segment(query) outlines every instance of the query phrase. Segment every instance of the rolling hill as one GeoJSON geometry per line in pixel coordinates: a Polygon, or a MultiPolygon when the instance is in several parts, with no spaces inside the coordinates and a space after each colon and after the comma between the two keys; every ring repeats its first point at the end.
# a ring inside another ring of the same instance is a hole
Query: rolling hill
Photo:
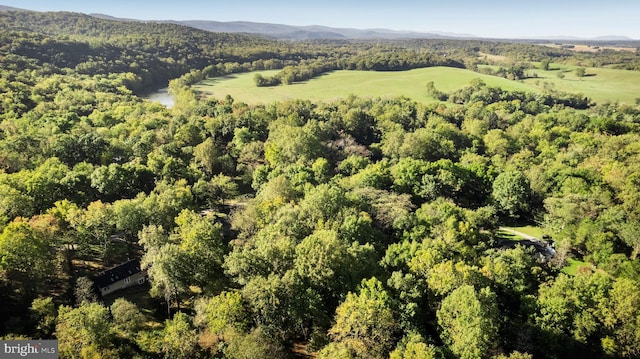
{"type": "Polygon", "coordinates": [[[0,12],[13,11],[29,11],[31,10],[27,10],[13,7],[8,6],[0,5],[0,12]]]}
{"type": "Polygon", "coordinates": [[[209,21],[172,21],[171,22],[213,32],[240,32],[245,33],[260,34],[279,39],[313,39],[317,38],[332,39],[394,39],[443,38],[466,37],[473,37],[473,35],[454,35],[456,34],[443,35],[435,33],[428,33],[397,31],[385,29],[368,29],[336,28],[316,25],[308,26],[296,26],[279,24],[263,23],[240,21],[229,22],[209,21]]]}
{"type": "MultiPolygon", "coordinates": [[[[368,40],[431,39],[480,39],[481,37],[471,34],[435,31],[427,32],[400,31],[380,28],[374,29],[337,28],[320,25],[299,26],[280,24],[243,21],[231,21],[227,22],[207,20],[190,20],[180,21],[159,19],[150,21],[139,20],[130,18],[119,18],[107,14],[93,13],[88,15],[105,20],[122,21],[171,23],[217,33],[235,33],[258,34],[274,39],[284,40],[337,39],[368,40]]],[[[560,34],[556,36],[529,36],[520,40],[573,41],[606,42],[627,42],[635,40],[625,36],[610,35],[587,38],[572,37],[560,34]]],[[[15,11],[32,11],[30,10],[0,5],[0,12],[15,11]]]]}

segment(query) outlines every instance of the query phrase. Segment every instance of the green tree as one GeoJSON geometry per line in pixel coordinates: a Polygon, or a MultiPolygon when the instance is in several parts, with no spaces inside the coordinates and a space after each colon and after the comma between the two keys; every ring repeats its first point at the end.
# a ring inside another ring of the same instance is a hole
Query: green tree
{"type": "Polygon", "coordinates": [[[167,311],[170,314],[172,304],[180,305],[180,296],[189,291],[188,287],[189,283],[185,278],[187,275],[187,270],[183,258],[183,254],[178,245],[170,242],[162,227],[151,225],[143,228],[139,235],[139,243],[145,248],[145,253],[141,260],[141,268],[147,270],[151,285],[150,294],[154,297],[164,298],[167,305],[167,311]]]}
{"type": "Polygon", "coordinates": [[[114,231],[113,215],[111,204],[100,201],[96,201],[89,204],[87,208],[69,212],[67,218],[71,225],[80,235],[77,239],[84,239],[77,244],[83,249],[89,244],[98,245],[99,250],[99,254],[104,261],[108,262],[109,249],[111,244],[110,238],[114,231]]]}
{"type": "Polygon", "coordinates": [[[34,299],[30,308],[31,316],[36,324],[36,334],[43,339],[51,337],[54,331],[57,317],[57,309],[52,297],[47,297],[45,298],[38,298],[34,299]]]}
{"type": "Polygon", "coordinates": [[[410,333],[400,341],[394,351],[390,353],[390,359],[435,359],[440,357],[437,348],[431,344],[426,344],[422,336],[416,333],[410,333]]]}
{"type": "Polygon", "coordinates": [[[210,181],[200,180],[194,185],[193,189],[194,195],[198,200],[198,202],[205,204],[210,208],[214,208],[224,203],[225,200],[232,198],[238,195],[238,185],[232,177],[221,174],[213,176],[210,181]]]}
{"type": "Polygon", "coordinates": [[[149,216],[149,224],[161,226],[166,229],[174,228],[175,223],[175,219],[182,210],[188,208],[194,208],[194,199],[191,187],[188,185],[186,180],[179,180],[174,183],[161,182],[157,184],[153,192],[146,197],[143,204],[144,209],[149,216]]]}
{"type": "Polygon", "coordinates": [[[95,287],[93,281],[87,277],[83,276],[78,278],[74,289],[75,302],[79,305],[92,303],[97,302],[98,299],[95,287]]]}
{"type": "Polygon", "coordinates": [[[437,263],[427,271],[427,283],[430,289],[437,295],[444,296],[458,288],[464,285],[479,285],[484,283],[484,278],[479,271],[477,267],[469,265],[463,262],[459,262],[455,263],[451,260],[443,262],[437,263]]]}
{"type": "Polygon", "coordinates": [[[294,266],[298,274],[307,281],[311,285],[318,288],[328,288],[340,286],[340,275],[344,271],[343,267],[348,263],[343,262],[348,259],[347,249],[344,245],[337,237],[337,232],[325,230],[320,230],[305,238],[296,248],[296,254],[294,262],[294,266]]]}
{"type": "Polygon", "coordinates": [[[86,303],[76,308],[72,308],[64,305],[59,308],[58,318],[56,328],[56,335],[59,341],[59,349],[62,356],[70,358],[78,358],[93,357],[88,353],[97,353],[102,352],[105,357],[111,357],[109,354],[112,347],[111,341],[112,337],[111,324],[108,308],[96,303],[86,303]]]}
{"type": "Polygon", "coordinates": [[[535,272],[541,272],[541,268],[536,265],[534,256],[531,251],[522,246],[517,246],[516,248],[495,250],[488,251],[481,259],[482,267],[480,271],[502,289],[518,295],[522,295],[530,292],[537,284],[535,272]]]}
{"type": "Polygon", "coordinates": [[[133,180],[134,174],[125,167],[117,163],[113,163],[107,166],[101,166],[96,168],[91,175],[91,186],[104,196],[103,198],[110,201],[131,195],[133,184],[133,180]]]}
{"type": "Polygon", "coordinates": [[[335,358],[346,359],[353,359],[360,358],[348,345],[343,342],[332,342],[327,345],[320,350],[317,354],[317,359],[331,359],[335,358]]]}
{"type": "Polygon", "coordinates": [[[496,356],[493,357],[493,359],[533,359],[533,356],[527,353],[522,353],[518,351],[511,352],[508,356],[503,354],[496,356]]]}
{"type": "Polygon", "coordinates": [[[550,58],[546,58],[542,60],[539,67],[541,70],[548,71],[550,68],[551,59],[550,58]]]}
{"type": "Polygon", "coordinates": [[[537,300],[538,304],[538,312],[535,318],[537,324],[545,331],[554,334],[547,344],[555,350],[566,347],[566,337],[571,337],[582,343],[588,343],[594,335],[602,330],[601,314],[602,308],[607,306],[607,298],[612,285],[612,279],[604,273],[590,273],[584,272],[572,277],[562,274],[556,277],[554,281],[545,284],[540,287],[537,300]]]}
{"type": "Polygon", "coordinates": [[[428,95],[437,100],[442,101],[447,101],[448,99],[448,94],[445,93],[436,89],[435,85],[433,81],[429,81],[426,86],[427,90],[426,90],[428,95]]]}
{"type": "Polygon", "coordinates": [[[631,259],[633,260],[637,258],[640,253],[640,223],[633,221],[627,221],[620,226],[619,235],[625,244],[632,248],[631,259]]]}
{"type": "Polygon", "coordinates": [[[257,327],[247,334],[237,330],[230,330],[225,333],[225,342],[227,345],[223,351],[225,358],[234,359],[242,359],[265,358],[282,359],[290,357],[285,348],[266,331],[262,327],[257,327]]]}
{"type": "Polygon", "coordinates": [[[320,157],[314,161],[311,168],[314,174],[315,181],[318,183],[322,183],[326,182],[330,179],[331,175],[331,167],[328,160],[322,157],[320,157]]]}
{"type": "Polygon", "coordinates": [[[18,219],[6,226],[0,234],[0,271],[3,276],[8,279],[11,286],[18,291],[19,295],[30,302],[33,295],[37,293],[47,278],[51,276],[53,269],[52,241],[45,235],[23,220],[18,219]]]}
{"type": "Polygon", "coordinates": [[[205,140],[194,148],[194,156],[193,161],[197,167],[203,170],[207,176],[211,176],[222,171],[222,164],[220,159],[222,152],[212,137],[210,137],[205,140]]]}
{"type": "Polygon", "coordinates": [[[179,147],[177,143],[173,142],[169,142],[158,147],[148,154],[146,163],[149,168],[157,178],[161,178],[165,180],[173,182],[183,178],[190,178],[192,175],[191,168],[187,165],[193,151],[195,156],[194,148],[190,147],[183,148],[179,147]]]}
{"type": "Polygon", "coordinates": [[[296,244],[293,239],[282,235],[271,228],[271,231],[263,230],[253,237],[251,243],[234,247],[233,251],[226,256],[224,264],[226,274],[232,278],[236,282],[241,285],[246,285],[252,278],[260,276],[265,277],[271,274],[284,275],[293,268],[296,244]]]}
{"type": "Polygon", "coordinates": [[[111,304],[110,309],[114,325],[115,323],[114,329],[125,336],[133,336],[144,327],[146,319],[144,315],[136,305],[124,298],[118,298],[111,304]]]}
{"type": "Polygon", "coordinates": [[[615,354],[625,357],[636,357],[640,355],[640,294],[637,281],[625,278],[618,278],[612,287],[605,305],[601,312],[603,316],[603,324],[612,334],[602,339],[603,349],[610,354],[615,354]]]}
{"type": "Polygon", "coordinates": [[[129,199],[119,200],[112,203],[112,213],[116,231],[123,235],[124,240],[127,242],[129,257],[133,257],[134,242],[135,244],[138,239],[137,235],[142,229],[149,219],[149,214],[144,206],[144,195],[140,195],[133,199],[129,199]]]}
{"type": "Polygon", "coordinates": [[[490,357],[492,351],[496,349],[498,341],[499,320],[495,294],[488,288],[484,288],[477,292],[473,286],[465,285],[453,291],[442,302],[437,312],[438,323],[441,328],[441,337],[455,355],[463,359],[490,357]]]}
{"type": "Polygon", "coordinates": [[[391,299],[388,293],[384,290],[380,281],[375,278],[363,280],[358,294],[348,293],[346,299],[336,308],[335,325],[328,331],[333,341],[344,345],[354,353],[356,357],[382,358],[387,355],[392,347],[394,335],[396,330],[396,325],[391,308],[391,299]]]}
{"type": "Polygon", "coordinates": [[[320,157],[322,150],[322,146],[318,137],[320,134],[313,132],[313,126],[307,125],[300,127],[274,122],[269,133],[269,137],[265,143],[265,159],[273,166],[290,164],[300,161],[303,163],[310,163],[318,157],[320,157]]]}
{"type": "Polygon", "coordinates": [[[242,332],[248,327],[248,314],[245,308],[244,300],[239,292],[229,292],[225,291],[214,297],[210,298],[202,298],[197,301],[195,306],[196,310],[197,325],[205,326],[214,334],[219,335],[223,334],[227,329],[233,328],[242,332]]]}
{"type": "Polygon", "coordinates": [[[174,219],[177,225],[173,233],[170,237],[171,241],[179,246],[179,256],[185,277],[181,280],[186,281],[183,286],[197,286],[205,290],[218,288],[221,282],[224,247],[222,235],[222,224],[213,222],[212,216],[203,216],[190,210],[185,209],[174,219]]]}
{"type": "Polygon", "coordinates": [[[517,218],[527,214],[530,208],[531,190],[529,181],[525,175],[519,171],[505,171],[496,177],[493,183],[492,197],[498,210],[512,218],[517,218]]]}
{"type": "Polygon", "coordinates": [[[48,159],[30,173],[24,184],[28,195],[33,198],[35,211],[43,212],[47,209],[53,206],[56,201],[69,197],[70,188],[67,185],[64,180],[71,170],[68,167],[55,157],[48,159]]]}
{"type": "Polygon", "coordinates": [[[586,69],[583,67],[579,67],[575,69],[575,73],[577,77],[581,78],[585,76],[586,74],[586,69]]]}
{"type": "Polygon", "coordinates": [[[510,154],[514,152],[514,144],[512,139],[506,134],[504,130],[500,129],[490,129],[483,137],[483,141],[485,145],[488,154],[494,156],[498,156],[505,157],[510,154]]]}
{"type": "Polygon", "coordinates": [[[34,213],[33,208],[34,204],[32,198],[18,189],[6,184],[0,184],[0,223],[5,225],[19,216],[28,217],[34,213]]]}
{"type": "Polygon", "coordinates": [[[283,277],[271,273],[266,277],[257,276],[251,279],[244,287],[242,291],[243,298],[246,300],[254,321],[271,335],[283,339],[298,336],[308,336],[311,321],[319,317],[320,313],[317,309],[320,304],[320,297],[311,289],[304,286],[292,272],[288,271],[283,277]]]}
{"type": "Polygon", "coordinates": [[[165,326],[162,332],[162,352],[165,358],[188,359],[195,357],[198,351],[198,347],[196,331],[193,328],[189,316],[181,312],[179,312],[174,315],[172,319],[165,322],[165,326]]]}

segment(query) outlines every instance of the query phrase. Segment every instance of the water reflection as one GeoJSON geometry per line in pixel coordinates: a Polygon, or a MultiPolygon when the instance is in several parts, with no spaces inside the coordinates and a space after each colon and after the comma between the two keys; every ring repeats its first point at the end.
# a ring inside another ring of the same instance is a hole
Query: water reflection
{"type": "Polygon", "coordinates": [[[174,107],[174,97],[168,93],[168,89],[169,88],[165,87],[145,95],[142,97],[154,102],[160,103],[168,108],[174,107]]]}

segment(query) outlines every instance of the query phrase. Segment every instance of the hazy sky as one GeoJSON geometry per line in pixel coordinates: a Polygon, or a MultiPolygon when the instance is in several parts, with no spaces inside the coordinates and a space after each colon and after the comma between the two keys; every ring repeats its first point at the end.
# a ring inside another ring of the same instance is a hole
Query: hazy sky
{"type": "Polygon", "coordinates": [[[383,1],[377,0],[361,1],[339,0],[290,1],[248,0],[202,1],[194,0],[0,0],[0,4],[39,11],[72,11],[86,13],[101,13],[114,16],[148,20],[189,20],[250,21],[297,25],[324,25],[333,27],[366,28],[385,28],[399,30],[456,32],[488,37],[572,36],[589,37],[608,35],[621,35],[640,40],[640,0],[493,0],[489,1],[473,0],[393,0],[383,1]]]}

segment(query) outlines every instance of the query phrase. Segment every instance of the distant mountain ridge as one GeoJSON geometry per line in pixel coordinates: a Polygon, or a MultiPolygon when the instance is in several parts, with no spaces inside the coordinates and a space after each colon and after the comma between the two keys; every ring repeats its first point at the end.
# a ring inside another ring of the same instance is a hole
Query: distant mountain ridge
{"type": "Polygon", "coordinates": [[[546,36],[532,37],[530,36],[526,37],[521,38],[523,39],[538,40],[561,41],[638,41],[626,36],[608,35],[606,36],[600,36],[587,38],[583,37],[567,36],[546,36]]]}
{"type": "MultiPolygon", "coordinates": [[[[153,20],[149,21],[127,18],[120,18],[104,14],[93,13],[88,15],[106,20],[121,21],[154,22],[169,23],[187,26],[198,29],[214,32],[258,34],[275,39],[286,40],[331,39],[354,39],[358,40],[377,39],[387,40],[406,39],[483,39],[483,37],[470,34],[434,31],[428,32],[402,31],[386,29],[371,29],[337,28],[317,25],[305,26],[299,26],[279,24],[242,21],[232,21],[228,22],[204,20],[186,20],[182,21],[170,20],[153,20]]],[[[518,39],[524,40],[573,41],[634,41],[634,39],[624,36],[612,35],[592,37],[590,38],[558,35],[560,36],[525,36],[518,39]]],[[[32,11],[8,6],[0,5],[0,12],[11,11],[32,11]]]]}
{"type": "Polygon", "coordinates": [[[31,10],[27,10],[13,7],[8,6],[0,5],[0,12],[11,11],[29,11],[31,10]]]}
{"type": "Polygon", "coordinates": [[[217,21],[195,20],[190,20],[186,21],[167,21],[169,22],[188,26],[203,30],[215,32],[239,32],[255,34],[259,34],[278,39],[402,39],[435,38],[474,38],[477,36],[461,34],[451,34],[445,35],[438,33],[430,33],[403,31],[399,31],[384,29],[370,29],[336,28],[318,25],[304,26],[298,26],[278,24],[241,21],[223,22],[217,21]]]}
{"type": "MultiPolygon", "coordinates": [[[[213,32],[258,34],[275,39],[300,40],[315,39],[411,39],[440,38],[444,39],[459,38],[478,38],[473,35],[435,32],[431,33],[400,31],[385,29],[369,29],[335,28],[317,25],[305,26],[299,26],[279,24],[242,21],[235,21],[227,22],[203,20],[188,20],[184,21],[168,20],[152,20],[148,21],[128,18],[120,18],[105,14],[93,13],[87,15],[106,20],[123,21],[156,22],[169,23],[186,26],[202,30],[213,32]]],[[[31,11],[23,9],[0,5],[0,11],[31,11]]]]}
{"type": "MultiPolygon", "coordinates": [[[[221,32],[259,34],[275,39],[286,40],[331,39],[357,39],[361,40],[374,39],[392,40],[397,39],[485,39],[482,37],[471,34],[438,31],[424,32],[402,31],[386,29],[370,29],[336,28],[318,25],[302,26],[242,21],[233,21],[227,22],[204,20],[186,20],[182,21],[168,20],[156,20],[152,22],[164,22],[187,26],[212,32],[221,32]]],[[[519,38],[523,40],[576,41],[638,41],[626,36],[611,35],[592,37],[591,38],[559,35],[560,36],[528,36],[519,38]]],[[[142,21],[133,19],[119,18],[102,14],[89,14],[103,19],[126,21],[142,21]]]]}
{"type": "Polygon", "coordinates": [[[626,36],[608,35],[606,36],[600,36],[592,38],[592,40],[601,41],[633,41],[635,40],[631,38],[626,36]]]}

